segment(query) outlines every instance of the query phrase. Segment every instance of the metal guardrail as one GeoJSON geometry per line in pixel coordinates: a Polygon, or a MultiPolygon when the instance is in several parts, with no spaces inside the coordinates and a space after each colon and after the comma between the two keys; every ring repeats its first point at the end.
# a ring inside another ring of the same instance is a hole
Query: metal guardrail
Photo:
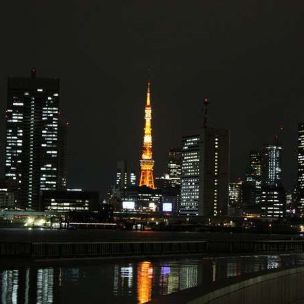
{"type": "Polygon", "coordinates": [[[227,241],[208,241],[208,251],[211,252],[239,253],[252,253],[275,252],[304,252],[304,241],[298,240],[234,240],[227,241]]]}
{"type": "Polygon", "coordinates": [[[93,257],[105,257],[126,256],[155,255],[178,254],[193,253],[191,254],[207,252],[207,241],[188,241],[180,242],[168,241],[166,242],[54,242],[14,243],[0,243],[0,256],[42,258],[70,258],[93,257]]]}
{"type": "Polygon", "coordinates": [[[34,242],[30,243],[14,242],[4,242],[0,243],[0,257],[16,257],[39,258],[70,258],[93,257],[141,256],[150,255],[148,256],[158,255],[210,253],[254,253],[304,252],[304,241],[283,240],[233,241],[201,241],[153,241],[105,242],[34,242]]]}

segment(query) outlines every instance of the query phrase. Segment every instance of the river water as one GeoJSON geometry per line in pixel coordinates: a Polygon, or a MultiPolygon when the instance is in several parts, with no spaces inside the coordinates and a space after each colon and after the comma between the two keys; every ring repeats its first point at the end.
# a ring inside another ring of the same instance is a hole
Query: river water
{"type": "Polygon", "coordinates": [[[1,266],[0,271],[0,297],[2,304],[17,303],[106,303],[144,303],[156,298],[196,287],[206,290],[210,289],[213,284],[235,277],[250,273],[298,265],[304,265],[304,254],[294,255],[242,256],[232,257],[192,257],[177,259],[168,258],[160,259],[154,259],[107,261],[85,264],[65,264],[53,266],[41,266],[33,265],[18,267],[9,267],[1,266]]]}

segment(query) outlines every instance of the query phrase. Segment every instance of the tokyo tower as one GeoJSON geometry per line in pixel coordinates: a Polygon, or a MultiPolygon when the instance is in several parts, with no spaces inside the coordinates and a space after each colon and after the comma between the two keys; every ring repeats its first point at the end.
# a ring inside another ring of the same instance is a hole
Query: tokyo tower
{"type": "Polygon", "coordinates": [[[150,96],[150,82],[148,82],[147,96],[146,100],[145,113],[145,118],[144,137],[142,154],[140,162],[140,166],[141,172],[140,177],[139,186],[146,186],[150,188],[155,189],[153,170],[154,166],[154,161],[152,158],[152,131],[151,124],[152,116],[152,112],[150,96]]]}

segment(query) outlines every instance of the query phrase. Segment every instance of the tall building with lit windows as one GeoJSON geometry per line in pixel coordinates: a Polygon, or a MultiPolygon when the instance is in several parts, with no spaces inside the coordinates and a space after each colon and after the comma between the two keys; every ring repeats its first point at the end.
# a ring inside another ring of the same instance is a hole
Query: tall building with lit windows
{"type": "Polygon", "coordinates": [[[229,183],[229,208],[236,208],[240,209],[242,204],[242,182],[241,180],[237,180],[239,181],[229,183]]]}
{"type": "Polygon", "coordinates": [[[168,171],[170,183],[171,187],[175,188],[176,187],[180,187],[181,183],[181,174],[182,168],[181,170],[182,157],[182,153],[180,149],[176,148],[169,150],[168,161],[168,171]]]}
{"type": "Polygon", "coordinates": [[[183,137],[182,144],[182,155],[181,178],[181,197],[179,209],[179,214],[184,215],[198,215],[199,196],[200,180],[200,136],[198,135],[183,137]]]}
{"type": "Polygon", "coordinates": [[[261,198],[261,216],[264,217],[273,218],[284,217],[285,213],[286,196],[281,180],[281,159],[282,147],[277,143],[273,144],[264,146],[262,157],[262,175],[261,198]]]}
{"type": "Polygon", "coordinates": [[[260,208],[262,175],[262,151],[251,150],[249,154],[249,163],[246,171],[246,175],[243,183],[242,184],[242,204],[243,210],[250,211],[258,210],[260,208]]]}
{"type": "Polygon", "coordinates": [[[136,175],[134,171],[130,170],[130,168],[125,160],[122,160],[117,162],[116,177],[115,184],[115,188],[120,190],[125,189],[130,186],[136,186],[136,175]]]}
{"type": "Polygon", "coordinates": [[[304,216],[304,123],[302,122],[298,124],[298,154],[297,161],[298,165],[297,186],[296,192],[297,210],[297,214],[302,217],[304,216]]]}
{"type": "Polygon", "coordinates": [[[64,177],[59,175],[63,174],[63,160],[59,155],[62,147],[58,146],[64,142],[60,137],[65,132],[59,132],[59,79],[53,79],[41,78],[36,76],[36,70],[32,69],[31,77],[25,78],[18,78],[16,77],[8,79],[8,86],[6,118],[6,139],[5,162],[5,178],[8,185],[13,188],[16,194],[16,206],[23,208],[38,210],[39,204],[40,192],[46,190],[56,190],[62,186],[64,177]]]}
{"type": "Polygon", "coordinates": [[[181,197],[179,212],[182,215],[196,215],[214,217],[212,216],[227,215],[228,210],[229,190],[229,164],[230,142],[229,131],[225,129],[219,129],[207,127],[202,129],[201,134],[183,138],[182,153],[181,197]]]}
{"type": "Polygon", "coordinates": [[[211,217],[216,216],[227,215],[228,211],[229,191],[230,155],[230,135],[229,130],[209,127],[203,127],[201,135],[201,149],[200,156],[201,154],[200,169],[200,187],[199,210],[199,215],[211,217]]]}
{"type": "Polygon", "coordinates": [[[281,171],[282,173],[281,164],[281,156],[282,148],[280,145],[276,144],[271,144],[273,145],[266,145],[264,148],[262,158],[262,183],[265,185],[277,185],[281,184],[281,171]]]}

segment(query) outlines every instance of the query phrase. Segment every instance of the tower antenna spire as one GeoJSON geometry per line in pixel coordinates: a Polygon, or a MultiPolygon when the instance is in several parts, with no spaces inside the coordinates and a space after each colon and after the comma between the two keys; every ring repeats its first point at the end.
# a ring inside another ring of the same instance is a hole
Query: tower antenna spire
{"type": "Polygon", "coordinates": [[[151,105],[151,98],[150,94],[151,86],[150,80],[148,80],[147,89],[147,94],[146,105],[149,106],[151,105]]]}

